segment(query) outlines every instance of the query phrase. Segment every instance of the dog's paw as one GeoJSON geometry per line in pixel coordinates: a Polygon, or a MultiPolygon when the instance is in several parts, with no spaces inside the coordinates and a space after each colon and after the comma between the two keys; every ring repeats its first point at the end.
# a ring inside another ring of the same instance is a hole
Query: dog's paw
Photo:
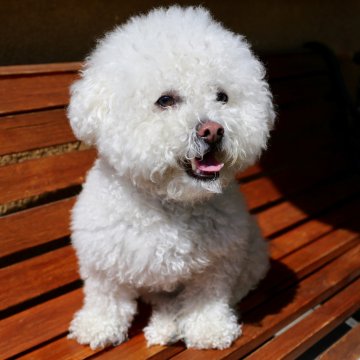
{"type": "Polygon", "coordinates": [[[154,313],[152,317],[148,326],[144,330],[144,334],[147,341],[147,346],[158,345],[164,345],[173,343],[178,340],[177,335],[177,327],[174,319],[169,315],[157,313],[154,313]]]}
{"type": "Polygon", "coordinates": [[[103,348],[110,345],[117,345],[127,340],[127,327],[122,324],[116,319],[104,316],[88,311],[80,310],[75,316],[70,325],[68,338],[77,340],[81,344],[85,345],[87,344],[94,350],[103,348]]]}
{"type": "Polygon", "coordinates": [[[209,312],[198,313],[194,313],[187,317],[182,324],[182,336],[188,348],[205,349],[224,349],[230,347],[234,340],[240,336],[242,332],[241,329],[241,325],[238,324],[236,316],[230,310],[226,311],[216,311],[217,309],[213,309],[214,311],[209,310],[209,312]]]}

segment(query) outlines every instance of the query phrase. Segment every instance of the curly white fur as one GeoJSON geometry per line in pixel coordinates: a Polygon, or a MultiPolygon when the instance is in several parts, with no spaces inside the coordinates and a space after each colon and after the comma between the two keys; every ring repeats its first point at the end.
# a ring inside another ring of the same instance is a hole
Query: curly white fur
{"type": "Polygon", "coordinates": [[[87,61],[80,80],[72,86],[69,116],[73,130],[78,138],[97,147],[99,158],[89,173],[72,215],[72,241],[78,255],[81,275],[85,282],[85,299],[83,308],[77,313],[70,327],[70,336],[95,348],[123,342],[136,310],[136,298],[142,296],[153,304],[153,314],[145,333],[149,344],[165,344],[182,339],[192,348],[226,348],[241,332],[233,307],[264,275],[268,266],[266,244],[247,212],[237,186],[232,183],[235,172],[244,169],[255,161],[265,147],[274,118],[270,92],[264,77],[264,67],[254,56],[244,38],[225,29],[203,8],[183,8],[175,7],[157,9],[144,16],[135,17],[103,38],[87,61]],[[225,164],[217,180],[202,181],[189,176],[182,165],[185,160],[204,156],[209,146],[196,136],[196,126],[207,120],[214,120],[224,128],[225,133],[219,151],[220,160],[225,164]],[[176,106],[162,110],[155,104],[160,95],[174,93],[179,100],[176,106]],[[216,101],[216,93],[224,90],[230,99],[226,104],[216,101]]]}

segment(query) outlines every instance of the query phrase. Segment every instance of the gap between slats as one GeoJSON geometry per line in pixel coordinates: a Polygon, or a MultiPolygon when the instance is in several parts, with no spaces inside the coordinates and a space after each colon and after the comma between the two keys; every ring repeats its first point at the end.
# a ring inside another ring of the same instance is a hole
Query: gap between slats
{"type": "Polygon", "coordinates": [[[51,192],[75,185],[81,184],[84,180],[84,175],[94,161],[95,157],[95,150],[86,150],[82,151],[77,151],[59,155],[52,156],[35,160],[31,160],[21,163],[0,167],[0,188],[5,190],[0,193],[0,203],[4,204],[10,202],[43,194],[47,192],[51,192]]]}
{"type": "Polygon", "coordinates": [[[358,360],[360,357],[360,326],[358,325],[352,329],[322,354],[319,356],[319,360],[338,360],[342,359],[351,360],[358,360]]]}
{"type": "Polygon", "coordinates": [[[265,360],[279,359],[286,360],[295,359],[308,349],[347,318],[359,307],[360,301],[360,279],[358,279],[317,308],[305,318],[291,327],[286,331],[272,340],[250,355],[247,359],[252,360],[260,359],[265,360]]]}
{"type": "Polygon", "coordinates": [[[66,116],[66,111],[63,107],[62,109],[34,112],[13,116],[15,115],[0,118],[0,155],[12,154],[26,151],[37,150],[41,148],[74,142],[78,141],[73,134],[69,125],[69,121],[66,116]]]}

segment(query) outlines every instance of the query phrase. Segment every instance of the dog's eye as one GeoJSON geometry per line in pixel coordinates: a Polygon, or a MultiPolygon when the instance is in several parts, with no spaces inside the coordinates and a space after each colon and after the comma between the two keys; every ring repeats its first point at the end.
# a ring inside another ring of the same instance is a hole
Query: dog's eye
{"type": "Polygon", "coordinates": [[[223,103],[227,103],[228,101],[228,96],[225,92],[221,92],[221,91],[217,93],[217,96],[216,101],[222,102],[223,103]]]}
{"type": "Polygon", "coordinates": [[[163,108],[166,108],[174,106],[176,104],[176,100],[173,96],[169,95],[163,95],[156,101],[156,105],[157,105],[163,108]]]}

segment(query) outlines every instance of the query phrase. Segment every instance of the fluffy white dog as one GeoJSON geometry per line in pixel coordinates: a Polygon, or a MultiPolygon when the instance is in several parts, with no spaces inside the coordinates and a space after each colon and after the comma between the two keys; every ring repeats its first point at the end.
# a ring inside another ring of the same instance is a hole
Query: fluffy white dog
{"type": "Polygon", "coordinates": [[[72,86],[69,116],[73,130],[78,138],[98,149],[99,158],[90,171],[72,214],[72,241],[78,255],[85,296],[83,308],[75,315],[70,327],[70,337],[96,348],[126,341],[128,329],[137,310],[136,298],[141,297],[153,304],[153,312],[145,333],[148,344],[166,344],[182,339],[188,347],[225,349],[242,333],[233,306],[252,289],[265,274],[268,267],[267,246],[247,211],[233,175],[253,163],[265,147],[274,118],[271,96],[262,65],[254,56],[244,38],[225,29],[203,8],[183,7],[158,8],[143,16],[135,17],[103,38],[86,62],[81,78],[72,86]]]}

